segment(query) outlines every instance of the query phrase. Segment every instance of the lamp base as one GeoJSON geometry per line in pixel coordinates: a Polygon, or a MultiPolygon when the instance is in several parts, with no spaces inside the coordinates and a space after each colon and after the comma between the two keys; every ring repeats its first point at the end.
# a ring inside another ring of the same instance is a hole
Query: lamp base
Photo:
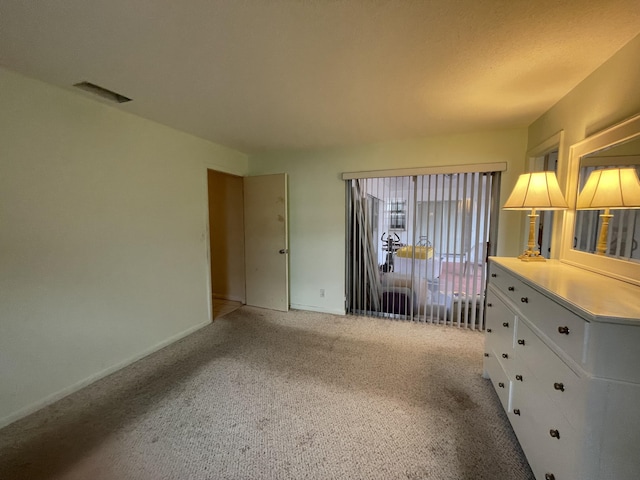
{"type": "Polygon", "coordinates": [[[531,212],[532,213],[528,215],[529,219],[529,233],[528,237],[527,250],[523,251],[525,252],[516,258],[526,262],[544,262],[547,260],[540,255],[540,251],[535,249],[537,245],[535,242],[534,235],[536,219],[538,216],[535,212],[535,208],[532,208],[531,212]]]}
{"type": "Polygon", "coordinates": [[[516,257],[522,261],[529,262],[546,262],[546,258],[542,256],[541,256],[539,251],[533,251],[527,250],[522,254],[516,257]]]}

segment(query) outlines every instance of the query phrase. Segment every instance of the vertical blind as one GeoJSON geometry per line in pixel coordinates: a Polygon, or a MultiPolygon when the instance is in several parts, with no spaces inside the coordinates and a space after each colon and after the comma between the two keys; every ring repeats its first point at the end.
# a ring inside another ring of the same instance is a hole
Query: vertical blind
{"type": "Polygon", "coordinates": [[[484,302],[486,279],[486,261],[489,246],[491,211],[496,203],[491,199],[500,172],[465,172],[461,173],[358,178],[347,179],[347,312],[351,314],[377,316],[432,323],[440,323],[475,329],[484,329],[484,302]]]}

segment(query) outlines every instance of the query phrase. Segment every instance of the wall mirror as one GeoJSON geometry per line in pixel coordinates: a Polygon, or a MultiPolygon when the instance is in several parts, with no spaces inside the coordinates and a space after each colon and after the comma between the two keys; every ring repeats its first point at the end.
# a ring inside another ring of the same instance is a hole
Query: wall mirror
{"type": "Polygon", "coordinates": [[[612,215],[604,255],[595,254],[601,222],[601,210],[575,210],[577,196],[584,186],[591,171],[616,167],[631,167],[640,173],[640,114],[592,136],[570,147],[567,193],[567,200],[571,208],[565,215],[561,253],[561,261],[640,285],[640,209],[621,209],[611,210],[612,215]]]}

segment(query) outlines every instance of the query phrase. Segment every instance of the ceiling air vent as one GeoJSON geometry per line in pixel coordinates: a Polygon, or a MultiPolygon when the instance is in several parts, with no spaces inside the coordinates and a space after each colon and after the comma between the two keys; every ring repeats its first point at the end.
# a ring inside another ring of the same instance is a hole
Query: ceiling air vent
{"type": "Polygon", "coordinates": [[[102,87],[95,84],[88,82],[84,81],[79,83],[74,84],[74,86],[80,89],[93,94],[110,101],[117,103],[123,103],[131,101],[131,99],[127,97],[102,87]]]}

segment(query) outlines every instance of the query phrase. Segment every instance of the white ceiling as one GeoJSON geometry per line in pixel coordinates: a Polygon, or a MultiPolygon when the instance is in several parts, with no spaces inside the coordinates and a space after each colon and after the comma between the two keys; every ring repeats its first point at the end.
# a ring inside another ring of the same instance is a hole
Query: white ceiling
{"type": "Polygon", "coordinates": [[[134,99],[119,108],[247,153],[276,149],[321,148],[528,125],[640,32],[640,0],[295,0],[50,0],[44,1],[0,0],[0,65],[64,88],[81,81],[90,81],[134,99]]]}

